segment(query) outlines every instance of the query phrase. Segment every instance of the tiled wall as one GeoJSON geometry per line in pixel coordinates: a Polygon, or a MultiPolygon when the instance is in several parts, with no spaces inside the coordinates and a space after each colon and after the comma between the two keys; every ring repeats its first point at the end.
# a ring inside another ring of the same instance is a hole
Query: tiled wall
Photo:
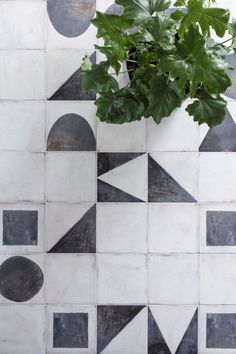
{"type": "MultiPolygon", "coordinates": [[[[104,11],[113,4],[109,0],[73,0],[0,0],[0,274],[0,354],[236,354],[236,119],[235,86],[227,93],[229,102],[227,117],[223,125],[210,130],[205,126],[199,128],[187,115],[183,107],[159,126],[155,125],[151,119],[122,126],[106,125],[95,120],[94,93],[82,93],[80,67],[85,51],[95,63],[96,57],[93,48],[96,32],[88,23],[96,8],[104,11]]],[[[228,6],[235,12],[235,3],[222,0],[223,5],[228,6]]]]}

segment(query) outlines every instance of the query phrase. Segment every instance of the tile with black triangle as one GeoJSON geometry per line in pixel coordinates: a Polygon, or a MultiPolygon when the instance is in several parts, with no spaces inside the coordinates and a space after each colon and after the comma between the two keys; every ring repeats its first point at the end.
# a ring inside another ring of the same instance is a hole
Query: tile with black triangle
{"type": "Polygon", "coordinates": [[[197,173],[197,153],[191,152],[161,152],[157,153],[153,153],[148,156],[148,202],[167,203],[192,203],[196,202],[197,188],[197,183],[196,179],[197,173]]]}
{"type": "Polygon", "coordinates": [[[188,305],[175,306],[161,305],[149,306],[148,313],[148,354],[156,354],[160,353],[165,354],[198,354],[198,311],[196,306],[188,305]]]}
{"type": "Polygon", "coordinates": [[[98,153],[97,169],[98,171],[98,183],[97,187],[98,199],[99,202],[144,202],[147,198],[147,184],[146,180],[147,172],[147,155],[143,153],[98,153]]]}
{"type": "MultiPolygon", "coordinates": [[[[69,100],[78,100],[82,101],[95,100],[96,98],[95,92],[91,91],[85,92],[82,88],[82,78],[81,69],[82,59],[84,55],[83,53],[65,52],[58,51],[57,53],[48,53],[48,82],[47,94],[48,100],[54,101],[69,100]]],[[[96,62],[96,52],[90,52],[89,57],[93,64],[97,63],[96,62]]]]}
{"type": "Polygon", "coordinates": [[[48,203],[47,206],[47,252],[50,253],[96,253],[96,204],[70,204],[48,203]]]}
{"type": "Polygon", "coordinates": [[[147,308],[143,306],[120,305],[116,306],[110,305],[106,306],[100,305],[97,308],[97,354],[145,354],[147,350],[147,308]]]}
{"type": "Polygon", "coordinates": [[[236,152],[236,125],[235,121],[236,113],[236,104],[230,101],[227,108],[225,119],[222,123],[213,128],[209,129],[205,126],[200,127],[200,142],[199,151],[202,152],[236,152]]]}

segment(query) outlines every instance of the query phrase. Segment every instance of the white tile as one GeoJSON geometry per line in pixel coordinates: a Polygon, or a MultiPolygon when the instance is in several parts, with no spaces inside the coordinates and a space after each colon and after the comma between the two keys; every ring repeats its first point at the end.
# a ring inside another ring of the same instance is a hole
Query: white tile
{"type": "Polygon", "coordinates": [[[10,50],[10,51],[1,51],[0,80],[1,84],[0,91],[0,99],[15,99],[19,100],[36,99],[45,99],[44,60],[44,52],[37,50],[24,50],[16,51],[10,50]]]}
{"type": "Polygon", "coordinates": [[[43,152],[45,149],[45,107],[43,102],[0,102],[0,150],[18,150],[43,152]]]}
{"type": "MultiPolygon", "coordinates": [[[[211,305],[206,306],[201,305],[199,308],[199,353],[208,354],[236,354],[236,348],[225,348],[223,344],[220,349],[220,344],[218,348],[210,348],[207,345],[207,315],[217,314],[218,315],[236,315],[236,306],[220,305],[215,305],[217,306],[211,305]]],[[[222,321],[222,323],[225,327],[225,331],[221,333],[221,334],[218,338],[218,344],[227,342],[235,346],[235,342],[234,338],[235,338],[234,323],[227,324],[229,323],[222,321]]],[[[217,322],[213,324],[217,327],[217,322]]],[[[210,334],[214,336],[214,332],[210,334]]]]}
{"type": "Polygon", "coordinates": [[[23,201],[44,201],[44,154],[40,153],[11,152],[0,152],[0,185],[5,187],[0,189],[0,199],[2,202],[23,201]]]}
{"type": "Polygon", "coordinates": [[[44,19],[46,7],[44,2],[35,1],[31,2],[22,0],[20,1],[0,1],[0,11],[2,20],[0,24],[0,48],[7,49],[42,49],[44,46],[44,35],[45,31],[44,24],[44,19]]]}
{"type": "Polygon", "coordinates": [[[46,275],[45,284],[46,290],[45,294],[47,303],[66,303],[89,304],[95,303],[96,299],[96,261],[94,255],[62,254],[48,254],[46,260],[46,275]]]}
{"type": "Polygon", "coordinates": [[[46,224],[46,250],[48,251],[68,232],[83,216],[94,203],[89,203],[77,204],[71,203],[67,204],[63,203],[47,203],[46,224]]]}
{"type": "Polygon", "coordinates": [[[110,124],[106,123],[98,122],[98,151],[109,152],[142,152],[146,150],[146,118],[141,121],[136,122],[121,124],[110,124]]]}
{"type": "Polygon", "coordinates": [[[46,126],[47,124],[46,130],[47,128],[47,137],[52,127],[57,120],[64,115],[72,113],[83,117],[89,124],[95,136],[96,136],[96,108],[93,103],[94,102],[76,102],[72,101],[72,102],[68,101],[58,102],[48,101],[47,103],[46,114],[47,121],[46,126]]]}
{"type": "Polygon", "coordinates": [[[95,153],[89,152],[49,152],[47,155],[47,201],[59,201],[80,202],[95,201],[95,153]]]}
{"type": "Polygon", "coordinates": [[[22,304],[15,305],[0,305],[0,332],[1,352],[5,354],[30,354],[34,353],[41,354],[45,354],[44,347],[45,317],[45,310],[43,305],[34,305],[34,306],[22,304]]]}
{"type": "MultiPolygon", "coordinates": [[[[201,253],[235,253],[236,251],[236,245],[232,246],[228,245],[220,245],[215,246],[207,245],[207,212],[231,212],[235,213],[235,218],[236,216],[236,205],[231,203],[230,204],[224,203],[220,204],[216,204],[210,203],[212,204],[204,204],[200,205],[200,212],[199,216],[200,224],[200,236],[199,240],[200,244],[200,249],[201,253]]],[[[225,227],[226,226],[215,223],[214,227],[215,229],[215,235],[219,235],[219,233],[225,233],[225,227]],[[221,228],[221,230],[218,229],[221,228]]],[[[232,229],[228,231],[231,233],[232,240],[235,237],[234,232],[232,229]]],[[[225,236],[227,237],[226,233],[225,236]]]]}
{"type": "MultiPolygon", "coordinates": [[[[43,253],[39,254],[30,254],[26,253],[24,254],[16,255],[20,257],[25,257],[33,262],[39,267],[42,272],[44,277],[43,282],[43,284],[39,291],[32,297],[28,300],[27,299],[27,303],[32,304],[41,304],[45,302],[44,292],[45,290],[45,257],[43,253]]],[[[12,305],[12,306],[16,304],[17,303],[7,298],[0,294],[0,303],[8,303],[12,305]]],[[[0,262],[1,264],[8,259],[15,256],[15,254],[11,254],[5,255],[7,254],[3,255],[0,255],[0,262]]],[[[15,252],[13,248],[12,252],[15,252]]],[[[10,288],[11,284],[9,284],[10,288]]]]}
{"type": "Polygon", "coordinates": [[[98,304],[141,304],[146,302],[146,257],[143,255],[100,255],[97,256],[98,268],[98,304]]]}
{"type": "Polygon", "coordinates": [[[154,304],[196,304],[198,301],[198,260],[197,255],[187,255],[182,254],[180,255],[167,255],[163,256],[157,255],[149,255],[149,303],[154,304]]]}
{"type": "Polygon", "coordinates": [[[110,252],[145,253],[147,249],[146,240],[146,221],[147,209],[145,204],[133,203],[107,204],[99,203],[97,206],[97,252],[110,252]]]}
{"type": "Polygon", "coordinates": [[[199,167],[199,202],[236,202],[236,186],[235,182],[236,176],[236,164],[235,153],[230,153],[205,152],[200,154],[199,167]]]}
{"type": "Polygon", "coordinates": [[[198,215],[198,207],[194,204],[166,204],[162,203],[160,204],[149,204],[148,240],[149,252],[154,253],[193,253],[197,252],[198,215]]]}
{"type": "Polygon", "coordinates": [[[158,126],[151,117],[148,120],[147,143],[147,151],[198,151],[198,124],[192,120],[194,118],[189,116],[185,109],[189,102],[186,103],[184,103],[182,107],[177,109],[168,117],[163,119],[161,123],[158,126]]]}
{"type": "Polygon", "coordinates": [[[236,278],[235,270],[236,264],[236,255],[222,254],[213,255],[200,255],[200,304],[235,304],[236,290],[235,286],[236,278]]]}
{"type": "Polygon", "coordinates": [[[44,246],[45,224],[45,217],[44,204],[27,204],[29,203],[21,204],[14,204],[1,204],[0,207],[0,252],[4,254],[13,254],[33,253],[44,252],[44,246]],[[22,210],[33,211],[38,211],[37,240],[37,245],[3,245],[3,211],[10,211],[8,210],[18,211],[22,210]]]}
{"type": "Polygon", "coordinates": [[[147,353],[147,308],[144,308],[135,316],[133,320],[126,325],[121,332],[119,332],[102,352],[102,354],[143,354],[147,353]]]}
{"type": "Polygon", "coordinates": [[[47,308],[47,354],[59,353],[64,354],[71,354],[76,352],[76,354],[95,354],[96,350],[96,310],[95,306],[88,306],[70,305],[64,304],[66,305],[48,305],[47,308]],[[88,348],[53,348],[53,317],[54,313],[88,313],[88,348]]]}

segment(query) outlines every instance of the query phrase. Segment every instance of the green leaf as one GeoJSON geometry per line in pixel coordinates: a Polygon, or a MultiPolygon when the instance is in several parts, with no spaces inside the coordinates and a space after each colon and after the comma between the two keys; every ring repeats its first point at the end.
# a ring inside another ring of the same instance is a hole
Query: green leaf
{"type": "Polygon", "coordinates": [[[223,122],[224,118],[225,118],[227,102],[219,95],[214,98],[208,95],[203,96],[205,97],[200,98],[187,106],[186,110],[189,114],[189,115],[194,117],[194,121],[196,121],[200,124],[206,123],[209,127],[213,127],[223,122]]]}
{"type": "Polygon", "coordinates": [[[170,80],[173,80],[178,79],[180,87],[184,87],[185,84],[188,79],[190,71],[190,68],[188,62],[184,59],[175,54],[172,54],[167,56],[163,56],[160,61],[160,67],[163,73],[168,72],[170,80]]]}
{"type": "Polygon", "coordinates": [[[180,107],[183,97],[184,99],[184,94],[180,95],[178,91],[176,83],[168,83],[167,78],[164,75],[160,76],[156,76],[152,78],[149,99],[149,108],[150,114],[158,125],[163,118],[169,116],[175,108],[180,107]]]}
{"type": "Polygon", "coordinates": [[[89,71],[85,71],[83,74],[83,89],[87,91],[91,89],[97,91],[95,92],[115,90],[113,91],[115,91],[119,89],[119,85],[118,84],[114,77],[113,77],[106,72],[108,71],[110,64],[106,61],[104,61],[99,64],[92,65],[92,69],[89,71]]]}
{"type": "Polygon", "coordinates": [[[229,10],[220,8],[214,8],[204,7],[204,0],[188,0],[187,10],[188,9],[187,14],[183,17],[179,31],[179,34],[181,38],[183,37],[185,32],[189,29],[191,25],[198,22],[200,26],[203,33],[209,32],[211,26],[219,37],[223,37],[227,29],[229,20],[230,14],[229,10]]]}
{"type": "Polygon", "coordinates": [[[116,3],[124,7],[124,15],[129,18],[136,20],[136,24],[147,18],[150,18],[156,12],[161,12],[166,10],[170,6],[171,2],[170,0],[115,0],[116,3]]]}
{"type": "Polygon", "coordinates": [[[177,31],[173,28],[174,20],[170,19],[171,18],[162,14],[158,15],[157,13],[157,16],[150,19],[146,25],[146,29],[151,35],[152,40],[156,43],[155,44],[159,46],[165,50],[170,50],[173,48],[174,44],[175,37],[174,36],[176,32],[177,31]]]}
{"type": "Polygon", "coordinates": [[[127,123],[138,120],[141,120],[143,113],[144,109],[144,105],[141,99],[136,99],[132,92],[130,88],[124,88],[114,93],[102,93],[100,97],[96,100],[95,104],[97,105],[97,114],[101,121],[104,122],[116,124],[120,124],[127,123]]]}
{"type": "Polygon", "coordinates": [[[174,20],[177,21],[181,20],[185,15],[185,14],[184,12],[180,10],[176,10],[176,11],[172,13],[170,17],[174,20]]]}
{"type": "Polygon", "coordinates": [[[174,4],[173,6],[178,7],[186,6],[186,0],[177,0],[174,4]]]}

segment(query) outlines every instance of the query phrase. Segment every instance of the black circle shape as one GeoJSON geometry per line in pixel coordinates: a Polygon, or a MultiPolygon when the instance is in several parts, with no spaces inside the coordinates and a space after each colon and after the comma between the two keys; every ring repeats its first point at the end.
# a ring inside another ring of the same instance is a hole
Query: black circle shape
{"type": "Polygon", "coordinates": [[[1,295],[10,300],[17,302],[23,302],[27,301],[33,297],[38,293],[42,286],[44,281],[44,277],[43,273],[41,269],[36,263],[29,259],[25,257],[21,256],[14,256],[9,258],[2,263],[0,267],[0,291],[1,295]]]}

